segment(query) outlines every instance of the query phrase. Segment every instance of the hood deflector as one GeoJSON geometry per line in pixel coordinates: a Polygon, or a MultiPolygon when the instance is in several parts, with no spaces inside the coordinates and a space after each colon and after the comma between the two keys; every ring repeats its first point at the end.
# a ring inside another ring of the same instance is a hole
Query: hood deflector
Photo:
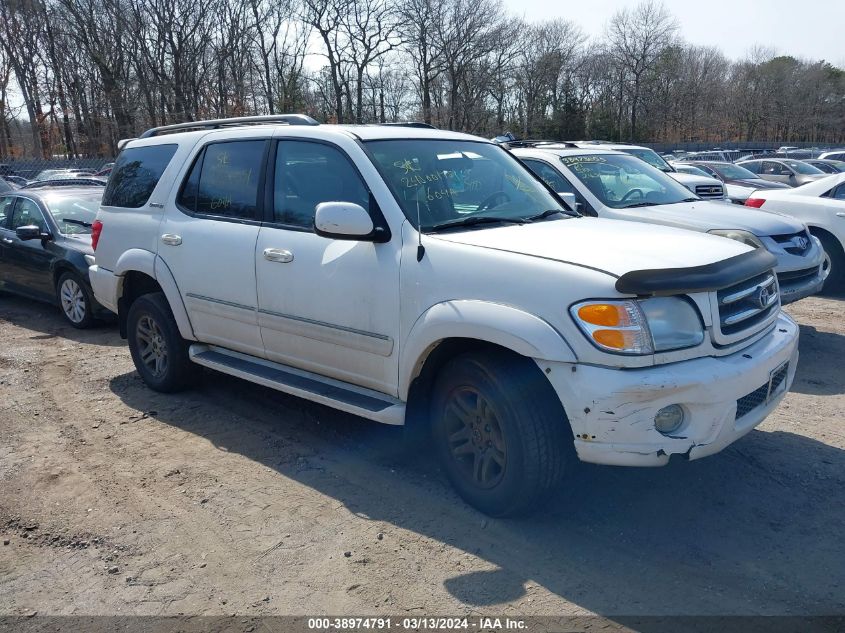
{"type": "Polygon", "coordinates": [[[760,248],[714,263],[693,267],[644,270],[631,271],[618,278],[615,285],[617,291],[627,294],[644,295],[671,295],[698,292],[710,292],[725,288],[773,269],[777,263],[776,257],[764,249],[760,248]]]}

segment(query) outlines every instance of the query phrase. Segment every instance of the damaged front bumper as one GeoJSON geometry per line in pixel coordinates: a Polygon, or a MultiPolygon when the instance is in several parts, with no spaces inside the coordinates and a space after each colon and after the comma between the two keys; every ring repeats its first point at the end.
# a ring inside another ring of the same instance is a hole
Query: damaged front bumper
{"type": "Polygon", "coordinates": [[[616,369],[575,364],[538,362],[560,397],[572,427],[577,454],[582,461],[603,464],[637,466],[664,466],[675,453],[694,459],[716,453],[760,424],[782,399],[792,384],[798,359],[798,325],[782,312],[772,332],[750,346],[728,356],[702,358],[639,369],[616,369]],[[669,435],[663,435],[654,428],[654,418],[659,409],[674,404],[681,405],[686,418],[679,429],[669,435]]]}

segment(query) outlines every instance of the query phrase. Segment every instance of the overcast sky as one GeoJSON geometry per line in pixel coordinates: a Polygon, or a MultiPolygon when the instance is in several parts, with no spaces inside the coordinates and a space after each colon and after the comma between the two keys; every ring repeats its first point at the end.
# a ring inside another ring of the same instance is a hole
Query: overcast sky
{"type": "MultiPolygon", "coordinates": [[[[757,44],[776,49],[779,53],[814,59],[823,59],[845,68],[845,0],[665,0],[665,4],[678,20],[682,36],[691,43],[717,46],[730,58],[742,58],[750,48],[757,44]]],[[[609,18],[621,7],[637,5],[636,0],[504,0],[505,4],[515,13],[533,21],[560,17],[578,23],[589,36],[600,36],[609,18]]]]}

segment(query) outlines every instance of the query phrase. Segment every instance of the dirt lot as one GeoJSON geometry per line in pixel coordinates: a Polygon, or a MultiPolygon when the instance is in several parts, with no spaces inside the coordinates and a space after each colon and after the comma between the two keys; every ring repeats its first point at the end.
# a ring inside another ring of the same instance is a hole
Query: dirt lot
{"type": "Polygon", "coordinates": [[[55,309],[4,296],[0,303],[0,535],[8,544],[0,547],[0,614],[414,614],[845,614],[845,324],[842,300],[808,299],[788,310],[802,324],[801,362],[796,383],[781,407],[757,430],[719,455],[695,462],[641,470],[582,466],[561,495],[532,520],[489,520],[462,504],[427,457],[410,462],[396,450],[400,432],[220,375],[208,375],[201,389],[177,396],[155,395],[135,375],[128,351],[113,327],[81,332],[66,327],[55,309]]]}

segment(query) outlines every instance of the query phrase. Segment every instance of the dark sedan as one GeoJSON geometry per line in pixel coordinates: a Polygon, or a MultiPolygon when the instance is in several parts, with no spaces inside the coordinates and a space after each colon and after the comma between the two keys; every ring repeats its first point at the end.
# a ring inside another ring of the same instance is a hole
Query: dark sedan
{"type": "Polygon", "coordinates": [[[687,164],[694,165],[726,184],[726,192],[731,201],[743,205],[753,191],[767,189],[787,189],[792,188],[787,184],[762,179],[758,175],[739,165],[730,162],[708,161],[693,160],[683,161],[687,164]]]}
{"type": "Polygon", "coordinates": [[[95,301],[88,277],[88,267],[93,261],[93,251],[91,247],[91,229],[103,192],[102,187],[94,188],[66,188],[34,191],[18,190],[0,194],[0,290],[6,291],[58,305],[68,322],[76,328],[90,327],[96,319],[110,314],[95,301]]]}

